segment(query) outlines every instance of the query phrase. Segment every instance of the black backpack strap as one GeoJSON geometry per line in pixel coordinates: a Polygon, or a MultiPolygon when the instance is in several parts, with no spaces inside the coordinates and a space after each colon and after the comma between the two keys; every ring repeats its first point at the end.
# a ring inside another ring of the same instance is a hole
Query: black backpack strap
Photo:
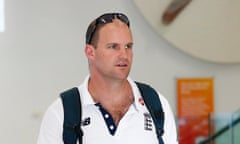
{"type": "Polygon", "coordinates": [[[162,137],[162,136],[164,132],[164,112],[163,112],[161,103],[157,92],[150,86],[149,85],[137,82],[136,83],[140,91],[144,101],[153,119],[156,129],[157,135],[159,142],[159,144],[164,144],[162,137]]]}
{"type": "Polygon", "coordinates": [[[68,90],[61,93],[60,95],[62,100],[64,110],[64,114],[63,133],[63,138],[64,144],[76,144],[78,139],[79,139],[79,144],[82,144],[82,136],[83,134],[81,128],[81,106],[80,95],[78,90],[79,89],[75,87],[73,88],[68,90]]]}

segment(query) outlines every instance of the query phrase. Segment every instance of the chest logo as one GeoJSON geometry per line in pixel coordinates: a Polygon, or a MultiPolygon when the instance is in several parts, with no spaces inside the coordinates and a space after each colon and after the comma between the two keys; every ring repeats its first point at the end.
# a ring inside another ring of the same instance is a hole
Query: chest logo
{"type": "Polygon", "coordinates": [[[138,101],[143,107],[144,105],[144,100],[141,98],[139,98],[138,101]]]}
{"type": "Polygon", "coordinates": [[[148,113],[144,113],[144,129],[148,131],[152,131],[153,127],[153,121],[150,114],[148,113]]]}
{"type": "Polygon", "coordinates": [[[90,117],[86,117],[88,118],[84,118],[82,122],[82,126],[86,126],[90,124],[91,120],[90,122],[90,117]]]}

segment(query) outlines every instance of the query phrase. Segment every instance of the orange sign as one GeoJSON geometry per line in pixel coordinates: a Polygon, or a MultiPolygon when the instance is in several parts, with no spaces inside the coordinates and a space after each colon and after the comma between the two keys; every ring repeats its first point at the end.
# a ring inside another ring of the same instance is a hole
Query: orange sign
{"type": "Polygon", "coordinates": [[[179,134],[180,138],[179,140],[180,144],[193,144],[197,143],[200,139],[205,138],[209,136],[210,125],[209,114],[213,112],[214,111],[213,90],[213,79],[211,78],[185,78],[181,79],[177,79],[177,88],[178,102],[178,106],[179,126],[179,134]]]}
{"type": "Polygon", "coordinates": [[[191,78],[189,79],[178,79],[177,82],[178,105],[178,115],[181,116],[189,116],[198,115],[196,116],[203,115],[208,115],[214,111],[213,102],[213,79],[211,78],[191,78]]]}

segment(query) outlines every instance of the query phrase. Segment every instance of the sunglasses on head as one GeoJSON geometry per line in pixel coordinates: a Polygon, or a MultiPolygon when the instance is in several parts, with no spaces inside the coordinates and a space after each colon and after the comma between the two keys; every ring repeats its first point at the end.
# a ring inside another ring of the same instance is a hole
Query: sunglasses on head
{"type": "Polygon", "coordinates": [[[93,24],[89,29],[86,36],[86,42],[87,44],[91,44],[92,39],[98,27],[98,26],[113,22],[113,20],[117,18],[118,19],[125,23],[129,28],[130,24],[130,23],[127,16],[121,13],[106,13],[108,14],[104,14],[99,17],[95,20],[93,24]]]}

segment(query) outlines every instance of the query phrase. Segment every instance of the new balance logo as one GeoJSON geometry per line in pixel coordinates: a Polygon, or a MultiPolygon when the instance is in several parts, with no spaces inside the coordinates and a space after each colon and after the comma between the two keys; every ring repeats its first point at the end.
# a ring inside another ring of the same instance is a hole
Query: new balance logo
{"type": "Polygon", "coordinates": [[[90,124],[90,117],[88,117],[84,119],[83,120],[81,124],[82,126],[86,126],[90,124]]]}

